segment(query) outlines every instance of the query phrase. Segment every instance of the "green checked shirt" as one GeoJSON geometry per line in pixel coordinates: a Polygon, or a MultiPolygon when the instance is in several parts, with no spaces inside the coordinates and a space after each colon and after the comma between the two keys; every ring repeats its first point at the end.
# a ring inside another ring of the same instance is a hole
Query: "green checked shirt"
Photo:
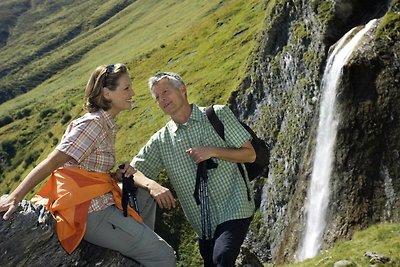
{"type": "MultiPolygon", "coordinates": [[[[251,135],[244,129],[228,107],[219,105],[214,106],[215,112],[225,126],[225,141],[217,134],[207,118],[204,107],[199,107],[193,104],[191,115],[187,123],[180,125],[171,120],[162,128],[152,136],[146,145],[142,148],[137,156],[132,160],[131,164],[149,178],[156,179],[161,170],[165,170],[173,186],[185,214],[199,236],[201,236],[202,229],[201,224],[201,214],[200,205],[197,205],[193,195],[195,188],[197,166],[186,153],[187,149],[192,147],[207,146],[240,148],[245,142],[251,139],[251,135]]],[[[253,215],[255,207],[253,196],[250,202],[247,197],[246,186],[236,163],[226,161],[216,158],[212,158],[219,166],[215,169],[208,170],[208,190],[211,213],[211,229],[213,237],[217,225],[229,220],[247,218],[253,215]]]]}

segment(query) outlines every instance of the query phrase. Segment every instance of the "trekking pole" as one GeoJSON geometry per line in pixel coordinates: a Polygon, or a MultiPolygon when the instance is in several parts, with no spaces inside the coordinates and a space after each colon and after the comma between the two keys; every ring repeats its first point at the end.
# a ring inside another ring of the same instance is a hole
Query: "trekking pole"
{"type": "MultiPolygon", "coordinates": [[[[123,213],[124,217],[127,217],[127,211],[128,203],[131,208],[132,208],[138,213],[139,213],[139,209],[138,208],[136,194],[137,188],[134,184],[133,174],[128,177],[127,178],[124,174],[123,176],[122,183],[122,198],[121,202],[123,210],[123,213]]],[[[121,164],[118,168],[123,169],[124,168],[124,164],[121,164]]]]}

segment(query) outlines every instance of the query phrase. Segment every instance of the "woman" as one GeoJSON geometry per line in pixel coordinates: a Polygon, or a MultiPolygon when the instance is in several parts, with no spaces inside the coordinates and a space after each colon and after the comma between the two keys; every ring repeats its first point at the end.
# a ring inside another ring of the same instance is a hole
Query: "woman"
{"type": "MultiPolygon", "coordinates": [[[[130,77],[126,66],[122,64],[117,64],[106,66],[99,66],[92,74],[86,86],[85,95],[85,106],[87,113],[81,117],[71,122],[67,128],[60,143],[49,156],[33,169],[15,190],[5,199],[0,202],[0,212],[6,211],[2,218],[7,220],[16,209],[20,201],[38,184],[51,174],[50,179],[31,201],[46,206],[57,221],[56,228],[58,237],[65,250],[70,254],[77,247],[82,239],[97,245],[118,251],[124,255],[133,259],[145,266],[175,266],[175,256],[172,248],[152,230],[154,223],[154,200],[143,190],[138,193],[138,201],[141,217],[132,209],[127,209],[130,216],[124,217],[121,208],[121,191],[109,172],[115,164],[115,141],[116,129],[115,118],[122,110],[130,110],[132,104],[131,99],[134,94],[130,77]]],[[[130,168],[129,164],[125,164],[125,168],[117,172],[119,178],[130,168]]]]}

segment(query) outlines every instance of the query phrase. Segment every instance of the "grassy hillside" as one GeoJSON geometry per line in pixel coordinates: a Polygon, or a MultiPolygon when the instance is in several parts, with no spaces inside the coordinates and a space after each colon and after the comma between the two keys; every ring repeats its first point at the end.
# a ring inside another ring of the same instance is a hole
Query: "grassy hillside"
{"type": "MultiPolygon", "coordinates": [[[[52,150],[59,140],[69,120],[81,114],[82,96],[83,88],[90,73],[97,65],[121,62],[129,64],[136,94],[136,110],[121,115],[118,120],[121,127],[118,137],[117,150],[118,161],[130,159],[154,131],[165,123],[166,119],[149,96],[146,81],[149,76],[159,70],[171,70],[181,73],[188,84],[190,99],[201,104],[216,102],[225,103],[231,92],[238,86],[244,75],[247,61],[256,42],[256,37],[260,30],[265,14],[262,4],[257,1],[177,1],[147,1],[133,2],[97,26],[95,22],[103,19],[113,6],[112,2],[102,3],[101,7],[95,11],[96,1],[88,1],[71,7],[64,3],[57,6],[47,6],[43,3],[25,13],[38,14],[46,10],[50,12],[46,18],[36,23],[30,21],[24,22],[25,26],[32,24],[26,31],[10,37],[10,44],[16,45],[13,51],[8,45],[0,51],[2,58],[6,59],[1,67],[14,64],[15,59],[22,61],[47,45],[57,31],[61,35],[78,27],[84,29],[81,33],[26,64],[17,63],[19,70],[13,70],[15,74],[3,77],[12,83],[42,73],[56,71],[29,92],[0,105],[0,121],[7,117],[13,121],[0,128],[2,169],[0,193],[9,192],[16,184],[34,165],[52,150]],[[74,54],[79,53],[77,63],[68,64],[62,61],[74,54]],[[66,20],[74,18],[67,26],[66,20]]],[[[8,82],[1,81],[1,87],[8,82]]],[[[20,20],[29,20],[25,16],[20,20]]],[[[21,29],[16,26],[14,30],[21,29]]]]}
{"type": "Polygon", "coordinates": [[[79,61],[83,55],[103,41],[113,36],[115,32],[111,30],[106,34],[96,36],[92,34],[96,27],[116,15],[133,1],[108,1],[104,3],[97,1],[26,1],[5,0],[0,6],[4,16],[1,20],[4,30],[10,34],[7,39],[2,41],[7,44],[0,50],[1,60],[0,64],[0,93],[0,104],[22,93],[29,91],[54,74],[79,61]],[[87,34],[93,36],[83,45],[78,46],[73,45],[75,38],[87,34]]]}
{"type": "MultiPolygon", "coordinates": [[[[0,194],[8,193],[19,183],[21,179],[57,145],[69,121],[82,114],[83,89],[90,74],[99,64],[125,63],[129,66],[134,86],[136,108],[119,116],[117,121],[120,126],[116,144],[117,162],[130,160],[151,135],[167,121],[149,95],[146,83],[149,76],[160,70],[179,72],[187,82],[190,100],[204,106],[213,102],[225,103],[233,90],[237,88],[244,76],[267,12],[264,5],[257,0],[207,1],[140,0],[136,1],[89,1],[31,1],[16,11],[7,13],[10,23],[6,30],[9,34],[6,45],[0,48],[0,94],[4,99],[13,98],[5,102],[0,101],[0,194]],[[13,97],[25,91],[28,93],[13,97]]],[[[157,226],[170,234],[168,241],[180,250],[180,265],[185,266],[198,266],[200,261],[194,233],[190,231],[185,223],[175,220],[184,216],[178,209],[176,214],[164,213],[162,223],[157,226]]],[[[4,0],[0,5],[2,11],[4,6],[15,6],[16,0],[4,0]]],[[[28,197],[34,195],[35,188],[28,197]]]]}
{"type": "MultiPolygon", "coordinates": [[[[372,226],[365,230],[356,232],[351,241],[338,241],[334,248],[324,252],[314,258],[295,264],[285,265],[279,267],[305,267],[314,266],[329,267],[333,266],[336,261],[345,260],[352,262],[354,267],[377,266],[395,267],[400,266],[400,224],[381,224],[372,226]],[[365,256],[365,252],[374,252],[389,257],[391,261],[384,264],[365,256]]],[[[266,267],[271,265],[265,265],[266,267]]]]}

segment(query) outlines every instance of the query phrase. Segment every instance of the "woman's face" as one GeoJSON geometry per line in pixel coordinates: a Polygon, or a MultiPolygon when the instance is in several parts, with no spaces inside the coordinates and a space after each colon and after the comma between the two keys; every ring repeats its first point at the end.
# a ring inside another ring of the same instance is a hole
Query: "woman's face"
{"type": "Polygon", "coordinates": [[[104,93],[106,99],[111,101],[110,105],[110,109],[108,111],[114,118],[120,111],[125,110],[130,110],[132,107],[132,96],[134,96],[134,93],[131,80],[128,74],[123,74],[118,80],[118,85],[115,90],[109,90],[108,88],[104,88],[104,93]]]}

